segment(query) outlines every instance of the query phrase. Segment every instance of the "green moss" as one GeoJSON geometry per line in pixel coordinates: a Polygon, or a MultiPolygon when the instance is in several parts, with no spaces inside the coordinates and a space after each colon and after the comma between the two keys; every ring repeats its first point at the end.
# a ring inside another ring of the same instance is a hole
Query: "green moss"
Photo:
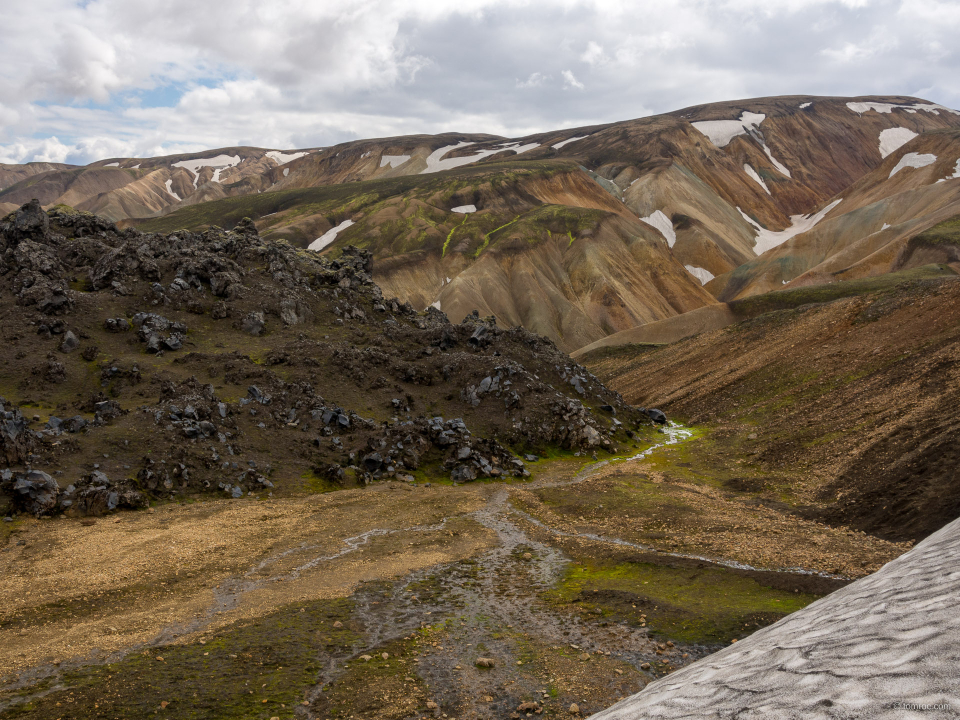
{"type": "Polygon", "coordinates": [[[478,258],[482,252],[486,249],[489,244],[491,236],[497,232],[517,222],[521,218],[518,216],[513,220],[506,223],[485,234],[482,245],[475,251],[474,257],[478,258]]]}
{"type": "Polygon", "coordinates": [[[562,602],[577,602],[608,617],[623,618],[642,625],[644,615],[647,627],[657,636],[688,642],[707,643],[725,643],[740,638],[816,600],[818,596],[802,593],[791,593],[763,586],[755,579],[718,567],[690,568],[636,562],[609,564],[587,561],[581,564],[571,565],[551,597],[562,602]]]}
{"type": "Polygon", "coordinates": [[[155,717],[163,702],[170,703],[162,712],[162,718],[267,719],[274,716],[292,718],[294,706],[302,700],[305,690],[313,686],[328,656],[349,653],[360,637],[351,627],[352,600],[336,599],[291,606],[259,620],[239,622],[206,642],[158,648],[128,656],[119,662],[67,672],[60,680],[63,689],[34,698],[27,704],[7,708],[5,718],[132,718],[155,717]],[[337,620],[343,622],[343,628],[332,627],[337,620]]]}

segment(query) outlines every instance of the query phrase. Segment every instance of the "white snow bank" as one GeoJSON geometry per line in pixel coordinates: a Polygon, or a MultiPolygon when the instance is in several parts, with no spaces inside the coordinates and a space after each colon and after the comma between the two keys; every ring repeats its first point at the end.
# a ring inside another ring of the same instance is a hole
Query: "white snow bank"
{"type": "Polygon", "coordinates": [[[108,163],[102,166],[105,167],[119,167],[119,162],[111,162],[113,163],[108,163]]]}
{"type": "Polygon", "coordinates": [[[476,205],[470,204],[451,208],[451,212],[464,214],[477,212],[476,205]]]}
{"type": "Polygon", "coordinates": [[[757,230],[756,242],[754,248],[755,253],[759,256],[764,252],[780,245],[792,238],[811,229],[831,210],[841,202],[842,198],[831,203],[813,215],[797,215],[791,216],[791,226],[782,231],[771,231],[763,228],[738,207],[737,209],[745,220],[757,230]]]}
{"type": "Polygon", "coordinates": [[[433,307],[440,311],[441,307],[441,302],[442,301],[438,300],[431,304],[431,307],[433,307]]]}
{"type": "Polygon", "coordinates": [[[271,158],[280,165],[286,164],[309,154],[308,152],[304,151],[290,153],[286,153],[279,151],[268,151],[264,156],[271,158]]]}
{"type": "Polygon", "coordinates": [[[743,168],[747,175],[757,182],[767,193],[767,194],[771,194],[769,189],[763,180],[754,168],[748,164],[744,164],[743,168]]]}
{"type": "Polygon", "coordinates": [[[881,230],[882,231],[891,227],[891,225],[887,223],[883,223],[881,230]]]}
{"type": "Polygon", "coordinates": [[[701,282],[702,286],[716,277],[706,269],[689,265],[684,265],[685,269],[689,272],[701,282]]]}
{"type": "Polygon", "coordinates": [[[954,110],[938,104],[916,104],[912,105],[875,102],[849,102],[845,104],[851,111],[861,114],[873,110],[879,113],[890,114],[892,110],[897,108],[904,109],[908,112],[915,113],[920,110],[939,115],[940,110],[960,115],[960,111],[954,110]]]}
{"type": "Polygon", "coordinates": [[[672,248],[676,241],[676,235],[670,218],[660,209],[648,216],[638,218],[643,222],[659,230],[667,242],[668,246],[672,248]]]}
{"type": "Polygon", "coordinates": [[[928,166],[936,162],[937,158],[935,154],[920,154],[912,152],[904,155],[897,164],[891,171],[889,177],[893,177],[897,172],[906,167],[919,168],[928,166]]]}
{"type": "Polygon", "coordinates": [[[799,105],[799,109],[804,109],[811,106],[813,102],[805,102],[799,105]]]}
{"type": "Polygon", "coordinates": [[[522,145],[518,142],[505,143],[494,147],[481,150],[472,156],[458,157],[442,159],[448,152],[474,144],[470,142],[462,142],[457,144],[440,148],[432,153],[426,160],[427,168],[420,174],[427,174],[451,169],[476,162],[486,157],[508,150],[512,150],[519,154],[526,152],[540,146],[538,142],[522,145]]]}
{"type": "Polygon", "coordinates": [[[765,114],[744,111],[739,120],[698,121],[691,123],[698,131],[707,136],[710,141],[718,148],[724,147],[736,136],[746,134],[750,128],[757,128],[765,118],[765,114]]]}
{"type": "Polygon", "coordinates": [[[879,136],[879,150],[883,159],[917,136],[918,134],[906,128],[898,127],[882,130],[879,136]]]}
{"type": "Polygon", "coordinates": [[[346,229],[354,224],[353,220],[348,219],[329,230],[310,244],[307,249],[319,252],[336,240],[338,233],[346,229]]]}
{"type": "Polygon", "coordinates": [[[172,190],[172,179],[167,179],[165,182],[166,192],[178,201],[181,201],[182,199],[179,195],[172,190]]]}
{"type": "Polygon", "coordinates": [[[285,177],[289,176],[290,169],[288,168],[284,168],[283,171],[283,176],[285,177]]]}
{"type": "Polygon", "coordinates": [[[395,168],[399,167],[412,158],[410,155],[381,155],[380,166],[382,168],[388,166],[395,168]]]}
{"type": "Polygon", "coordinates": [[[140,167],[140,163],[139,163],[136,165],[131,167],[130,169],[139,169],[140,167]]]}
{"type": "Polygon", "coordinates": [[[172,164],[171,167],[181,167],[189,171],[194,174],[194,187],[198,187],[199,173],[200,169],[207,167],[218,169],[223,169],[237,165],[242,161],[239,155],[230,156],[226,155],[220,155],[212,158],[204,158],[185,160],[172,164]]]}
{"type": "Polygon", "coordinates": [[[955,165],[953,174],[941,179],[937,180],[938,183],[943,182],[947,180],[960,178],[960,159],[958,159],[955,165]]]}
{"type": "Polygon", "coordinates": [[[777,170],[790,179],[792,176],[789,169],[784,166],[780,161],[773,157],[771,150],[764,142],[762,146],[768,158],[777,170]]]}
{"type": "Polygon", "coordinates": [[[574,136],[562,141],[552,145],[551,147],[554,149],[559,149],[568,144],[574,142],[584,139],[589,136],[574,136]]]}

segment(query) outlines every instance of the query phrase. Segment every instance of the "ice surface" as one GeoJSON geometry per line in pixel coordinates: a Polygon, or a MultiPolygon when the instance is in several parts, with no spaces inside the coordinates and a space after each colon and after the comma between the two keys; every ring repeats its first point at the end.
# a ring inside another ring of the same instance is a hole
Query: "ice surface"
{"type": "Polygon", "coordinates": [[[466,214],[467,213],[473,213],[477,211],[476,205],[470,204],[451,208],[451,212],[466,214]]]}
{"type": "Polygon", "coordinates": [[[797,215],[791,216],[792,225],[782,231],[771,231],[763,228],[738,207],[737,209],[745,220],[757,230],[756,242],[754,248],[755,253],[759,255],[766,251],[782,244],[793,237],[811,229],[831,210],[841,202],[842,198],[831,203],[813,215],[797,215]]]}
{"type": "Polygon", "coordinates": [[[388,166],[395,168],[399,167],[410,159],[411,155],[381,155],[380,166],[382,168],[388,166]]]}
{"type": "Polygon", "coordinates": [[[172,190],[172,179],[166,179],[165,186],[168,193],[169,194],[178,201],[181,201],[182,199],[179,195],[172,190]]]}
{"type": "Polygon", "coordinates": [[[767,194],[771,194],[769,189],[763,180],[753,167],[748,164],[744,164],[743,168],[747,175],[757,182],[767,193],[767,194]]]}
{"type": "Polygon", "coordinates": [[[698,121],[691,123],[698,131],[707,136],[710,141],[718,148],[725,147],[735,136],[746,134],[750,128],[757,128],[765,118],[765,114],[755,113],[744,111],[739,120],[698,121]]]}
{"type": "Polygon", "coordinates": [[[649,684],[643,691],[594,716],[591,720],[613,720],[721,718],[796,720],[856,718],[863,720],[944,720],[958,717],[960,699],[956,691],[957,665],[957,639],[960,635],[960,615],[957,611],[960,583],[955,561],[960,555],[960,520],[955,520],[870,576],[859,579],[742,640],[649,684]]]}
{"type": "Polygon", "coordinates": [[[237,165],[242,161],[239,155],[230,156],[226,155],[220,155],[212,158],[204,158],[185,160],[172,164],[171,167],[182,167],[194,174],[194,187],[198,187],[199,173],[200,169],[207,167],[218,169],[223,169],[237,165]]]}
{"type": "Polygon", "coordinates": [[[286,153],[279,151],[268,151],[264,156],[271,158],[280,165],[288,163],[307,155],[309,153],[305,151],[286,153]]]}
{"type": "Polygon", "coordinates": [[[319,252],[336,240],[338,233],[346,229],[354,224],[353,220],[348,219],[329,230],[310,244],[307,249],[319,252]]]}
{"type": "Polygon", "coordinates": [[[918,134],[906,128],[898,127],[882,130],[879,136],[879,150],[883,159],[917,136],[918,134]]]}
{"type": "Polygon", "coordinates": [[[584,139],[589,136],[574,136],[562,141],[552,145],[552,148],[559,149],[568,144],[580,140],[584,139]]]}
{"type": "Polygon", "coordinates": [[[690,265],[685,265],[685,269],[689,272],[701,282],[702,286],[716,277],[706,269],[690,265]]]}
{"type": "Polygon", "coordinates": [[[659,230],[666,240],[669,247],[672,248],[676,241],[676,235],[670,218],[660,210],[658,210],[648,216],[638,218],[643,222],[659,230]]]}
{"type": "Polygon", "coordinates": [[[915,168],[919,168],[928,166],[936,162],[937,158],[935,154],[920,154],[912,152],[904,155],[897,164],[891,171],[889,177],[893,177],[897,172],[904,168],[910,167],[915,168]]]}

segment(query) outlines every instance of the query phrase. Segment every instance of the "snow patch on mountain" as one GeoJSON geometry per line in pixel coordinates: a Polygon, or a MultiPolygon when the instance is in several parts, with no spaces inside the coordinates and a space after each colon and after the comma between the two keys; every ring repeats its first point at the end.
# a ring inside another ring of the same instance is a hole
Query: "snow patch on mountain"
{"type": "Polygon", "coordinates": [[[953,174],[941,179],[937,180],[937,182],[944,182],[947,180],[960,178],[960,159],[958,159],[955,165],[953,174]]]}
{"type": "Polygon", "coordinates": [[[813,102],[805,102],[799,105],[799,109],[804,109],[811,106],[813,102]]]}
{"type": "Polygon", "coordinates": [[[305,151],[289,153],[285,153],[280,151],[268,151],[264,156],[271,158],[280,165],[288,163],[305,156],[309,153],[305,151]]]}
{"type": "Polygon", "coordinates": [[[788,178],[792,178],[790,170],[774,157],[769,147],[763,142],[762,147],[769,160],[774,167],[788,178]]]}
{"type": "Polygon", "coordinates": [[[473,213],[477,211],[476,205],[470,204],[451,208],[451,212],[464,214],[473,213]]]}
{"type": "Polygon", "coordinates": [[[702,286],[716,277],[706,269],[689,265],[684,265],[685,269],[689,272],[701,282],[702,286]]]}
{"type": "Polygon", "coordinates": [[[420,174],[433,173],[451,169],[476,162],[486,157],[508,150],[512,150],[518,154],[526,152],[540,146],[539,142],[522,145],[518,142],[506,143],[478,151],[475,155],[443,159],[446,154],[454,150],[474,144],[470,142],[462,142],[455,145],[442,147],[432,153],[426,160],[427,167],[420,174]]]}
{"type": "Polygon", "coordinates": [[[912,104],[914,105],[876,102],[849,102],[845,104],[852,111],[858,114],[862,114],[871,110],[884,114],[889,114],[895,109],[902,109],[914,114],[918,111],[924,111],[939,115],[939,111],[943,111],[955,114],[960,116],[960,111],[954,110],[938,104],[928,103],[912,104]]]}
{"type": "Polygon", "coordinates": [[[660,210],[657,210],[647,217],[639,217],[641,221],[655,228],[662,234],[671,249],[674,245],[677,239],[672,222],[668,216],[660,210]]]}
{"type": "Polygon", "coordinates": [[[756,129],[765,118],[765,114],[744,111],[739,120],[728,120],[700,121],[691,123],[696,129],[707,137],[718,148],[725,147],[734,137],[748,133],[752,129],[756,129]]]}
{"type": "Polygon", "coordinates": [[[791,215],[791,226],[781,231],[771,231],[764,228],[751,218],[738,207],[737,208],[743,218],[757,230],[756,240],[754,250],[758,256],[765,252],[782,244],[794,237],[811,229],[822,220],[825,215],[842,201],[842,198],[831,203],[814,215],[791,215]]]}
{"type": "Polygon", "coordinates": [[[112,162],[104,165],[102,166],[105,167],[119,167],[119,162],[112,162]]]}
{"type": "Polygon", "coordinates": [[[165,182],[166,191],[174,198],[179,202],[183,199],[176,193],[172,189],[172,179],[167,179],[165,182]]]}
{"type": "Polygon", "coordinates": [[[285,177],[289,176],[290,169],[288,168],[284,168],[283,171],[283,176],[285,177]]]}
{"type": "Polygon", "coordinates": [[[552,145],[551,147],[554,149],[559,149],[570,143],[578,141],[584,139],[589,136],[574,136],[562,141],[552,145]]]}
{"type": "Polygon", "coordinates": [[[354,224],[353,220],[348,219],[327,231],[308,246],[309,250],[319,252],[335,241],[338,233],[346,229],[354,224]]]}
{"type": "Polygon", "coordinates": [[[754,180],[766,191],[768,195],[771,194],[769,189],[763,180],[754,168],[748,164],[744,164],[743,168],[747,175],[754,180]]]}
{"type": "MultiPolygon", "coordinates": [[[[194,177],[194,187],[196,188],[198,184],[200,168],[208,167],[221,170],[238,165],[242,161],[239,155],[230,156],[226,155],[220,155],[212,158],[204,158],[185,160],[172,164],[171,167],[181,167],[193,173],[194,177]]],[[[215,177],[220,177],[218,172],[215,177]]]]}
{"type": "Polygon", "coordinates": [[[410,155],[381,155],[380,166],[382,168],[388,166],[395,168],[399,167],[412,158],[410,155]]]}
{"type": "Polygon", "coordinates": [[[898,127],[882,130],[879,136],[879,151],[883,159],[917,136],[918,134],[906,128],[898,127]]]}
{"type": "Polygon", "coordinates": [[[926,167],[936,162],[937,156],[933,154],[921,154],[912,152],[904,155],[897,164],[891,171],[888,177],[892,177],[902,169],[907,167],[916,168],[926,167]]]}

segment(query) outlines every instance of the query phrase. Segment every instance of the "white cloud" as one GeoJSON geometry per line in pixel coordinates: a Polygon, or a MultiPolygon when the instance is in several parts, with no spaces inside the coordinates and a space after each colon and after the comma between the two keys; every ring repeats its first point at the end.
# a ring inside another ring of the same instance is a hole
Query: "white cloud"
{"type": "Polygon", "coordinates": [[[428,132],[487,132],[515,137],[525,133],[626,119],[710,101],[799,92],[828,95],[915,94],[948,106],[960,106],[960,53],[954,40],[960,32],[960,5],[952,0],[560,0],[271,0],[165,0],[161,8],[146,0],[33,0],[4,3],[2,14],[7,28],[29,28],[29,32],[8,32],[0,46],[0,155],[25,159],[63,156],[80,162],[101,155],[141,155],[246,144],[284,148],[329,144],[353,138],[428,132]]]}
{"type": "Polygon", "coordinates": [[[584,84],[579,81],[570,70],[562,70],[562,76],[564,79],[564,88],[571,88],[580,90],[584,90],[585,88],[584,84]]]}

